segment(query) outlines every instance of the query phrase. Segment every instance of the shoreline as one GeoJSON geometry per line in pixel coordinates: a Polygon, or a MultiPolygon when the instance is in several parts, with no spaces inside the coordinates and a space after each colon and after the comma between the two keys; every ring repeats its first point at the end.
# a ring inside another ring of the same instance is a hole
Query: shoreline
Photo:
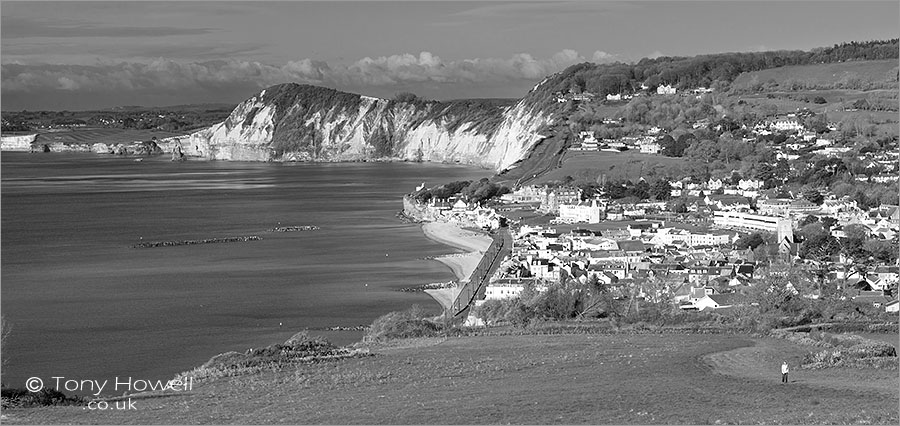
{"type": "Polygon", "coordinates": [[[482,255],[490,245],[492,240],[485,235],[473,231],[465,230],[452,223],[440,222],[429,222],[422,225],[423,232],[427,238],[435,242],[443,244],[465,252],[448,254],[436,257],[434,260],[442,263],[450,268],[460,282],[467,280],[480,261],[482,255]]]}
{"type": "MultiPolygon", "coordinates": [[[[491,244],[491,238],[478,232],[463,229],[455,224],[446,222],[427,222],[422,225],[423,232],[427,238],[435,242],[440,243],[464,252],[439,256],[434,259],[448,267],[460,283],[467,281],[480,262],[484,253],[491,244]]],[[[456,297],[461,287],[457,286],[443,289],[427,289],[423,291],[428,294],[444,309],[449,309],[456,297]]]]}

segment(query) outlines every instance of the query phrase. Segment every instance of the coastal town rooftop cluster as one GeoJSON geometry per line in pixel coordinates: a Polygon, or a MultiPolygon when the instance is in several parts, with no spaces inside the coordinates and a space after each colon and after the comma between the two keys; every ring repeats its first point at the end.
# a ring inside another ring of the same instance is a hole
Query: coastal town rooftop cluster
{"type": "MultiPolygon", "coordinates": [[[[665,280],[668,298],[685,310],[724,309],[732,307],[737,294],[764,279],[758,272],[764,263],[775,261],[801,269],[826,269],[829,279],[842,281],[843,297],[890,311],[897,310],[897,295],[884,292],[894,283],[900,281],[900,268],[896,265],[875,265],[863,271],[851,259],[841,255],[824,265],[800,258],[794,233],[808,216],[834,218],[831,234],[837,238],[845,238],[844,228],[851,225],[862,225],[871,238],[894,239],[900,232],[900,207],[889,204],[863,211],[852,199],[830,197],[818,205],[802,199],[777,198],[777,190],[762,190],[762,182],[754,179],[743,179],[734,184],[711,178],[708,182],[670,181],[673,196],[692,195],[687,214],[676,214],[666,202],[619,203],[600,196],[584,200],[581,188],[565,186],[526,186],[504,195],[491,207],[467,203],[462,198],[432,199],[423,206],[429,219],[456,223],[460,226],[493,229],[509,222],[514,243],[511,257],[506,259],[484,291],[485,300],[517,297],[528,284],[539,289],[566,276],[585,282],[592,278],[600,281],[620,297],[659,298],[660,294],[649,294],[642,285],[648,279],[665,280]],[[772,236],[762,249],[737,248],[736,243],[751,232],[772,236]],[[530,213],[532,217],[549,219],[542,224],[519,220],[530,213]],[[760,253],[767,253],[767,259],[758,259],[760,253]]],[[[818,298],[821,292],[809,286],[797,286],[803,297],[818,298]]]]}

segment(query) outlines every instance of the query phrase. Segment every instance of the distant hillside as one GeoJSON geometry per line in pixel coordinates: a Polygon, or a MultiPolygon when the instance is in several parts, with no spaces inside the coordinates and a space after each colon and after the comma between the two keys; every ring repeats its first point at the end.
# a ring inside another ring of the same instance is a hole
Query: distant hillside
{"type": "Polygon", "coordinates": [[[897,87],[899,67],[897,59],[891,60],[857,61],[793,66],[789,66],[743,73],[734,80],[732,87],[736,90],[750,90],[755,85],[761,85],[773,82],[783,89],[830,89],[835,88],[859,90],[868,90],[897,87]]]}
{"type": "Polygon", "coordinates": [[[574,65],[561,72],[548,77],[525,98],[530,102],[546,106],[553,102],[553,94],[557,92],[588,92],[601,96],[618,93],[632,93],[642,90],[642,86],[652,90],[661,85],[672,85],[680,89],[687,89],[701,87],[727,86],[743,73],[801,65],[858,61],[874,61],[893,60],[895,66],[900,55],[900,39],[886,41],[854,42],[806,51],[777,51],[702,55],[691,57],[662,57],[654,59],[643,59],[635,64],[603,64],[585,63],[574,65]]]}

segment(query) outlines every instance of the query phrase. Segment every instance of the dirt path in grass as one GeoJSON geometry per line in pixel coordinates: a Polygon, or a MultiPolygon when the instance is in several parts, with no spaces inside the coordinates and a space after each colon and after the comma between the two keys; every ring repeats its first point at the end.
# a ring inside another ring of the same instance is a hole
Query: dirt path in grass
{"type": "Polygon", "coordinates": [[[782,362],[786,361],[790,368],[788,387],[797,385],[845,390],[868,391],[875,391],[899,397],[900,380],[896,370],[888,370],[845,368],[833,368],[810,370],[800,368],[803,356],[808,352],[822,349],[802,346],[784,340],[772,338],[754,339],[755,345],[706,355],[701,358],[715,373],[735,377],[773,382],[780,385],[781,376],[780,371],[782,362]]]}

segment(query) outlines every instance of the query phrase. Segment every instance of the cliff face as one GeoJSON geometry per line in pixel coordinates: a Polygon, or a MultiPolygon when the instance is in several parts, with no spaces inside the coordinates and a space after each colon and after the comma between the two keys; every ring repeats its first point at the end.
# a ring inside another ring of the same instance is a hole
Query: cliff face
{"type": "Polygon", "coordinates": [[[517,102],[480,101],[426,102],[421,100],[389,101],[307,85],[285,84],[268,88],[237,106],[225,121],[187,136],[166,140],[170,147],[179,144],[186,155],[211,159],[253,161],[344,161],[388,158],[413,161],[456,162],[501,170],[521,159],[540,138],[537,130],[552,119],[550,115],[543,113],[523,99],[517,102]]]}

